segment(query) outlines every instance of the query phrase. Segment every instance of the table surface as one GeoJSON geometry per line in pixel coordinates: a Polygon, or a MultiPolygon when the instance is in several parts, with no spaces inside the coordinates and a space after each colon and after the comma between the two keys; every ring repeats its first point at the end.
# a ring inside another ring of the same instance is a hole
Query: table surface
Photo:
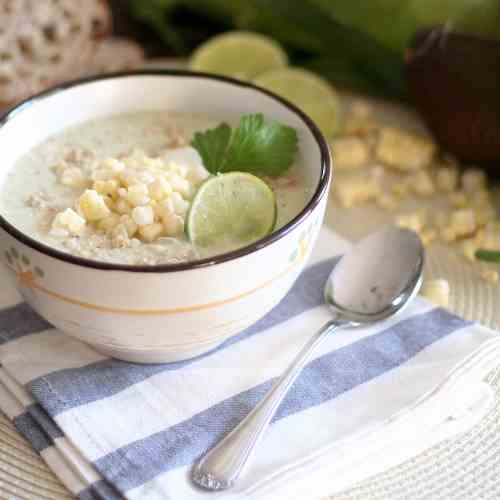
{"type": "MultiPolygon", "coordinates": [[[[479,424],[464,434],[442,442],[417,456],[332,497],[331,500],[424,500],[437,499],[446,500],[499,499],[500,493],[500,370],[489,375],[487,380],[494,388],[497,396],[495,405],[479,424]]],[[[10,422],[0,414],[0,500],[35,499],[63,500],[72,497],[23,438],[19,436],[10,422]]],[[[468,263],[456,252],[437,243],[427,250],[426,276],[449,279],[451,287],[450,309],[462,316],[479,321],[496,329],[500,328],[500,309],[494,306],[500,303],[500,287],[486,283],[479,278],[477,265],[468,263]]],[[[326,223],[344,236],[355,239],[381,224],[388,222],[391,217],[372,206],[355,207],[349,210],[340,209],[332,199],[327,212],[326,223]]],[[[419,123],[411,111],[379,102],[373,103],[388,122],[402,124],[411,128],[420,128],[419,123]]],[[[352,96],[343,96],[348,101],[352,96]]]]}

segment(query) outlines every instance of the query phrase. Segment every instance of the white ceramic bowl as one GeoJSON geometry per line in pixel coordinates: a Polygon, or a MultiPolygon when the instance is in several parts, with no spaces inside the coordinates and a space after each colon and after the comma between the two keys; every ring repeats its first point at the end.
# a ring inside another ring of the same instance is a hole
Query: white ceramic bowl
{"type": "Polygon", "coordinates": [[[0,215],[0,259],[9,269],[9,278],[33,308],[57,328],[91,345],[98,351],[120,359],[137,362],[170,362],[195,356],[213,348],[258,320],[283,298],[303,268],[319,231],[324,214],[331,175],[330,155],[326,141],[312,122],[295,107],[274,95],[249,84],[221,77],[180,71],[146,71],[117,74],[71,82],[29,99],[12,110],[0,121],[0,150],[2,154],[0,181],[20,156],[45,139],[69,126],[85,121],[115,114],[143,110],[170,110],[215,114],[264,112],[267,117],[289,124],[298,129],[303,166],[314,188],[311,199],[300,214],[285,226],[267,237],[249,246],[230,253],[192,263],[154,266],[131,266],[96,262],[64,253],[49,247],[23,234],[0,215]]]}

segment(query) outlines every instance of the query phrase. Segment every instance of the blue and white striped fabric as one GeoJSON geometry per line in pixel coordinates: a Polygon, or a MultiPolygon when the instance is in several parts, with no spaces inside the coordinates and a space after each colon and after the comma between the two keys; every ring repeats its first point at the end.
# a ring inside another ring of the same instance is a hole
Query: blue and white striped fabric
{"type": "MultiPolygon", "coordinates": [[[[235,425],[254,407],[306,340],[330,315],[322,300],[322,287],[333,265],[332,252],[344,252],[349,244],[324,228],[311,263],[287,297],[264,319],[210,354],[188,361],[162,365],[136,365],[105,358],[80,342],[55,330],[8,290],[0,291],[0,407],[61,479],[81,499],[172,499],[193,500],[208,497],[189,483],[188,474],[191,464],[235,425]]],[[[484,407],[485,388],[481,378],[498,362],[500,349],[496,333],[465,321],[418,298],[401,316],[374,327],[340,332],[327,339],[306,368],[279,410],[254,462],[241,482],[232,491],[210,494],[215,499],[267,499],[320,498],[392,461],[404,459],[401,449],[411,450],[459,430],[463,416],[484,407]]]]}

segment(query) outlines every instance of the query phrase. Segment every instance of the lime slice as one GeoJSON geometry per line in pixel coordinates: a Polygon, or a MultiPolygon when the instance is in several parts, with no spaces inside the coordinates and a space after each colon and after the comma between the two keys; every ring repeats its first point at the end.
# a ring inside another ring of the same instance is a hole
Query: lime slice
{"type": "Polygon", "coordinates": [[[314,73],[303,69],[286,67],[272,70],[255,77],[254,83],[283,97],[297,106],[309,116],[329,139],[339,129],[340,115],[340,106],[338,96],[330,83],[314,73]]]}
{"type": "Polygon", "coordinates": [[[211,177],[200,186],[193,200],[186,219],[186,233],[192,243],[200,247],[217,246],[224,250],[232,249],[243,246],[266,236],[274,229],[277,215],[277,208],[275,196],[271,188],[261,179],[251,174],[238,172],[232,172],[211,177]]]}
{"type": "Polygon", "coordinates": [[[213,37],[198,47],[191,56],[189,67],[193,70],[230,76],[243,80],[248,80],[263,72],[276,68],[286,66],[288,60],[286,53],[281,46],[272,39],[256,33],[241,31],[233,31],[213,37]]]}

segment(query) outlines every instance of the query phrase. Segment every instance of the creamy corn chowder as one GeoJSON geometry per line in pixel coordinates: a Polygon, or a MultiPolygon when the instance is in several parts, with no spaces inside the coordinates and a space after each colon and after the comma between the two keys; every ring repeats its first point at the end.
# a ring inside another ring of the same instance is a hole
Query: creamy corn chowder
{"type": "MultiPolygon", "coordinates": [[[[194,197],[203,183],[213,175],[207,171],[197,150],[190,145],[195,132],[218,126],[221,121],[206,115],[150,111],[120,115],[85,123],[72,127],[38,145],[21,158],[6,176],[0,191],[0,213],[20,231],[41,242],[64,252],[99,261],[123,264],[150,265],[185,262],[228,252],[246,244],[230,238],[223,238],[201,247],[193,243],[186,233],[186,219],[194,197]]],[[[308,182],[300,167],[300,152],[293,164],[284,174],[272,177],[260,176],[273,193],[276,207],[275,229],[283,226],[302,210],[310,197],[308,182]]]]}

